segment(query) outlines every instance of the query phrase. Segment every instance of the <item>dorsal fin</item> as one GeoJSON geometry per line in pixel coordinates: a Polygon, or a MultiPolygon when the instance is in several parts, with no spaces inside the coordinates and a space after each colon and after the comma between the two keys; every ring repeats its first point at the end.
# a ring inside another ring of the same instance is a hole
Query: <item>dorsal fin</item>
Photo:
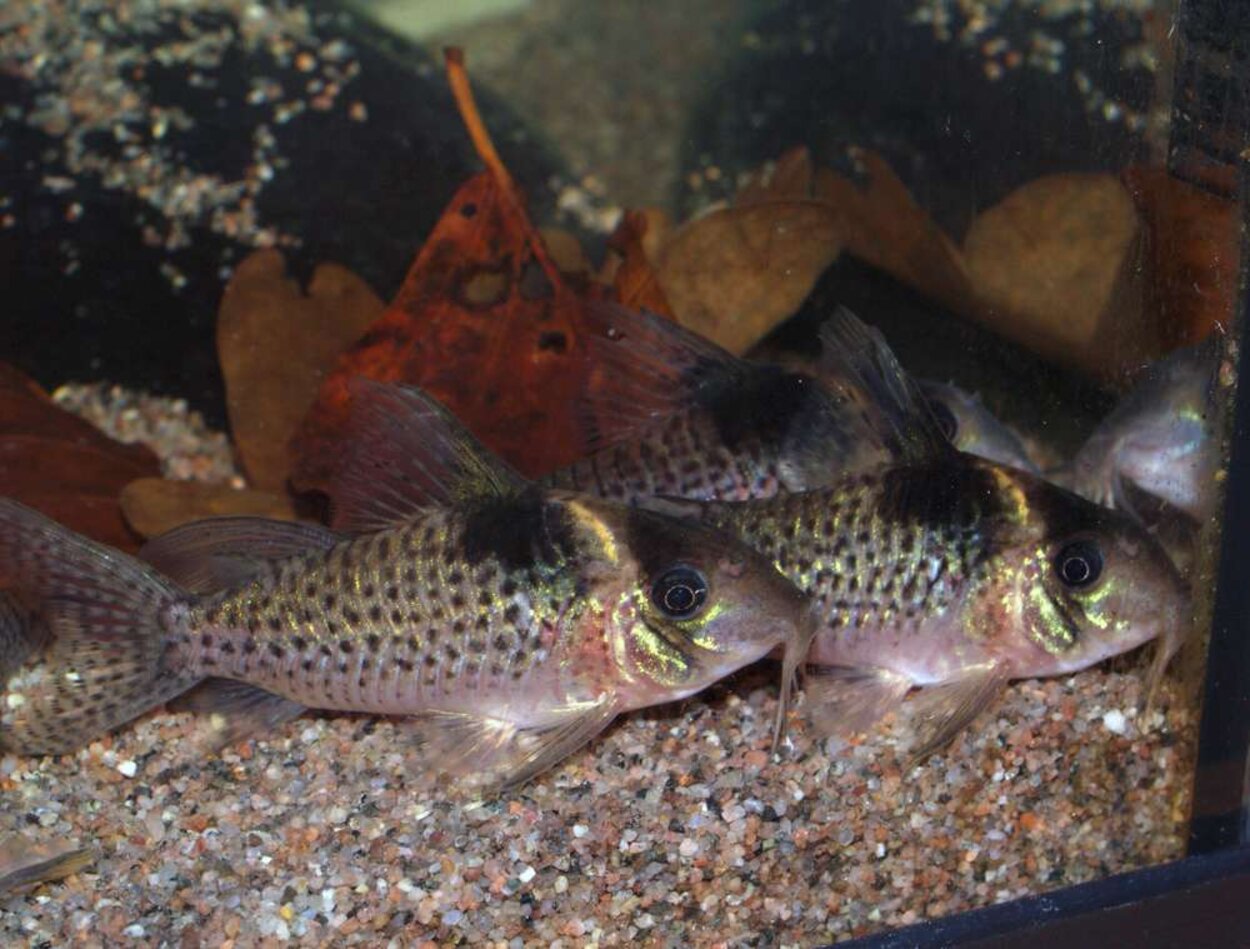
{"type": "Polygon", "coordinates": [[[828,385],[844,394],[863,414],[866,430],[881,441],[880,447],[897,462],[908,464],[930,462],[947,456],[954,451],[941,430],[917,384],[901,366],[881,333],[865,324],[848,309],[840,306],[820,330],[821,353],[820,372],[828,385]]]}
{"type": "Polygon", "coordinates": [[[180,526],[150,541],[141,548],[139,556],[165,575],[192,592],[204,594],[240,586],[252,579],[267,563],[315,550],[327,550],[342,539],[338,534],[320,525],[251,517],[226,516],[206,519],[180,526]]]}
{"type": "Polygon", "coordinates": [[[455,505],[476,499],[512,496],[524,490],[530,483],[486,448],[442,405],[419,389],[356,377],[349,382],[350,402],[348,434],[338,445],[342,459],[328,487],[332,503],[332,524],[336,529],[364,532],[388,528],[411,518],[416,512],[429,507],[455,505]]]}
{"type": "Polygon", "coordinates": [[[584,336],[591,373],[582,404],[587,453],[637,438],[659,421],[668,418],[737,387],[754,366],[673,321],[646,311],[633,311],[614,303],[594,302],[585,307],[584,336]]]}

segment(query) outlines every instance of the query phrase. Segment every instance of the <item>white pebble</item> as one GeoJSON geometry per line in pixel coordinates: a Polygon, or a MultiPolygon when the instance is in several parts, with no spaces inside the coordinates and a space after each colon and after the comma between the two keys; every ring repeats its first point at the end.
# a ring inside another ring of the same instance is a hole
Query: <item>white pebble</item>
{"type": "Polygon", "coordinates": [[[569,884],[566,876],[560,874],[557,878],[554,884],[554,889],[557,894],[560,894],[566,892],[569,884]]]}
{"type": "Polygon", "coordinates": [[[136,923],[128,926],[123,930],[123,934],[132,938],[144,938],[146,934],[145,928],[140,924],[136,923]]]}
{"type": "Polygon", "coordinates": [[[1125,715],[1117,709],[1113,709],[1104,714],[1102,720],[1105,727],[1110,731],[1121,736],[1125,733],[1127,727],[1127,723],[1125,715]]]}
{"type": "Polygon", "coordinates": [[[126,760],[118,763],[116,766],[117,771],[127,778],[133,778],[137,772],[137,763],[132,760],[126,760]]]}
{"type": "Polygon", "coordinates": [[[521,883],[526,884],[533,880],[536,874],[536,870],[531,866],[527,865],[517,876],[521,883]]]}
{"type": "Polygon", "coordinates": [[[585,825],[575,824],[572,829],[574,837],[579,838],[585,837],[589,833],[589,828],[585,825]]]}
{"type": "Polygon", "coordinates": [[[699,843],[693,838],[684,838],[679,847],[679,852],[681,856],[689,858],[694,856],[699,851],[699,843]]]}

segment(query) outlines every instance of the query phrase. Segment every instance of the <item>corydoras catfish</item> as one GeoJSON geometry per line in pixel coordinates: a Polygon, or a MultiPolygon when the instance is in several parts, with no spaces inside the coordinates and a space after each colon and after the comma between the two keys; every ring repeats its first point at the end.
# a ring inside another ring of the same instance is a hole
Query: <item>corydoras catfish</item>
{"type": "Polygon", "coordinates": [[[596,302],[586,309],[584,342],[590,356],[591,373],[587,383],[583,413],[590,453],[581,461],[548,476],[544,483],[631,503],[658,494],[706,500],[743,500],[826,485],[843,472],[864,468],[884,460],[876,440],[868,436],[866,418],[856,390],[822,365],[810,373],[739,358],[669,319],[596,302]]]}
{"type": "Polygon", "coordinates": [[[64,753],[209,679],[198,703],[252,721],[279,722],[309,707],[415,717],[419,733],[431,743],[431,767],[495,783],[524,781],[587,742],[621,712],[688,696],[780,646],[790,653],[785,685],[808,645],[812,624],[806,600],[760,556],[722,532],[594,498],[541,491],[507,467],[433,423],[424,425],[422,458],[395,456],[395,428],[432,412],[397,389],[362,383],[352,451],[358,465],[337,496],[339,522],[357,533],[343,535],[320,527],[247,518],[214,519],[175,530],[145,547],[146,564],[82,537],[12,500],[0,500],[0,583],[22,613],[37,615],[49,641],[41,667],[9,691],[0,724],[0,746],[26,753],[64,753]]]}
{"type": "Polygon", "coordinates": [[[1019,437],[987,409],[978,395],[971,394],[951,384],[922,380],[919,385],[934,418],[945,437],[960,451],[1039,475],[1040,470],[1031,458],[1019,437]]]}
{"type": "Polygon", "coordinates": [[[843,309],[822,331],[825,361],[854,389],[876,449],[892,459],[888,463],[837,478],[828,487],[743,502],[695,502],[664,498],[647,504],[731,531],[760,551],[817,603],[820,625],[808,659],[824,673],[808,682],[826,721],[846,729],[864,729],[918,685],[924,698],[919,754],[938,748],[1014,679],[1070,673],[1158,638],[1151,690],[1188,627],[1189,605],[1185,587],[1161,548],[1130,517],[1101,507],[1026,472],[959,452],[942,436],[914,382],[903,372],[882,337],[843,309]]]}
{"type": "Polygon", "coordinates": [[[1133,388],[1095,430],[1068,466],[1052,474],[1052,478],[1100,504],[1132,511],[1136,508],[1126,482],[1200,521],[1212,515],[1217,495],[1218,441],[1215,435],[1215,384],[1222,348],[1222,335],[1215,333],[1199,345],[1178,350],[1147,369],[1133,388]]]}

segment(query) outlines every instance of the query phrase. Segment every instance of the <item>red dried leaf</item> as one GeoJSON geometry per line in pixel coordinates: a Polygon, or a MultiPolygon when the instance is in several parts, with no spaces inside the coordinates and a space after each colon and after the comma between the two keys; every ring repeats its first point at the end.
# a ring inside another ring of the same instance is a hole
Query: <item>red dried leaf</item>
{"type": "Polygon", "coordinates": [[[457,192],[416,259],[394,301],[342,357],[323,385],[297,439],[295,482],[300,489],[325,488],[335,468],[335,444],[347,416],[347,380],[354,375],[418,385],[443,402],[490,447],[526,473],[535,474],[572,462],[582,450],[583,428],[575,405],[585,374],[578,334],[586,299],[610,296],[612,292],[586,277],[561,274],[526,214],[522,197],[491,144],[472,103],[462,65],[456,55],[449,55],[448,72],[466,123],[488,171],[473,177],[457,192]]]}
{"type": "Polygon", "coordinates": [[[17,500],[94,539],[125,550],[136,550],[140,539],[126,526],[118,500],[121,490],[134,479],[159,474],[159,461],[151,450],[141,445],[127,445],[114,441],[87,422],[57,407],[35,382],[9,365],[0,364],[0,494],[17,500]]]}

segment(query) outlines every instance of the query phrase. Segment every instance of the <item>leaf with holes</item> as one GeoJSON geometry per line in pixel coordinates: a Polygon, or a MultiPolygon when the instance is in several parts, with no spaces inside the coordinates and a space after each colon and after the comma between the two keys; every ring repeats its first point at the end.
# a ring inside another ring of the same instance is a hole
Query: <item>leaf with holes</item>
{"type": "Polygon", "coordinates": [[[443,403],[491,448],[525,473],[536,474],[567,464],[580,455],[586,433],[576,405],[585,374],[579,336],[583,310],[589,301],[614,298],[616,292],[587,273],[577,253],[565,245],[559,255],[577,272],[565,273],[526,214],[523,197],[495,151],[472,101],[462,63],[453,50],[448,59],[449,76],[468,129],[488,170],[473,177],[461,187],[434,228],[389,307],[341,357],[323,385],[295,441],[297,486],[329,492],[339,460],[335,450],[348,414],[348,380],[354,376],[418,385],[443,403]]]}

